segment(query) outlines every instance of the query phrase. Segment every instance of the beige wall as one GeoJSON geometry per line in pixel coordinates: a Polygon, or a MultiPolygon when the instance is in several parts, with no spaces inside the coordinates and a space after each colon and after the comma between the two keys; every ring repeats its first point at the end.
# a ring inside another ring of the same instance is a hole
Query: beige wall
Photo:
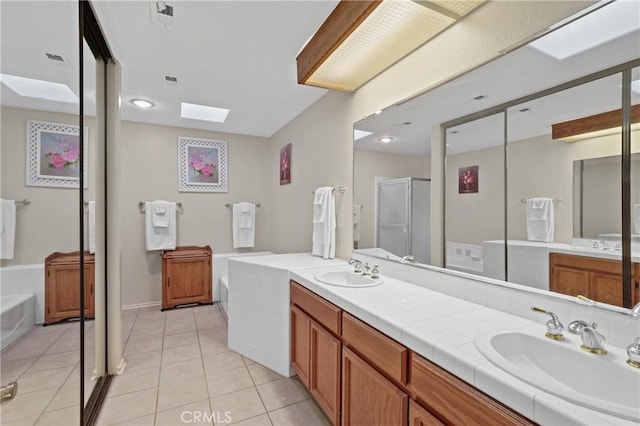
{"type": "Polygon", "coordinates": [[[354,175],[353,179],[354,203],[362,205],[361,230],[361,236],[358,248],[369,248],[374,247],[375,209],[375,177],[393,177],[397,178],[410,177],[416,177],[429,178],[430,157],[424,157],[383,153],[374,151],[362,150],[354,150],[354,175]]]}
{"type": "MultiPolygon", "coordinates": [[[[1,184],[0,189],[2,198],[18,200],[28,199],[32,202],[29,206],[17,205],[16,222],[16,239],[13,260],[2,260],[0,266],[5,266],[43,263],[45,257],[56,251],[67,252],[79,250],[79,231],[78,226],[79,210],[78,206],[79,194],[77,189],[49,187],[26,186],[26,157],[27,145],[26,132],[27,120],[33,120],[78,125],[78,117],[73,115],[6,107],[2,107],[0,111],[1,117],[0,123],[1,133],[0,147],[1,165],[1,184]]],[[[95,177],[91,166],[95,155],[95,119],[90,117],[85,119],[85,125],[89,130],[89,188],[85,198],[92,199],[95,177]]]]}
{"type": "Polygon", "coordinates": [[[231,209],[224,206],[226,202],[248,201],[261,204],[261,208],[256,209],[256,251],[270,249],[270,211],[272,204],[268,192],[267,180],[270,173],[278,178],[277,164],[268,162],[269,144],[265,138],[128,122],[121,122],[121,144],[123,149],[120,209],[121,233],[123,239],[121,257],[122,305],[161,301],[161,256],[159,251],[146,252],[144,248],[144,215],[138,210],[138,202],[160,199],[183,202],[183,211],[177,215],[177,245],[210,245],[214,253],[232,252],[231,209]],[[178,193],[178,166],[177,162],[178,140],[182,136],[227,140],[228,156],[228,193],[178,193]]]}
{"type": "MultiPolygon", "coordinates": [[[[508,239],[526,240],[526,211],[521,199],[536,197],[559,198],[563,201],[555,205],[555,242],[570,243],[573,236],[573,164],[575,160],[608,156],[620,154],[620,136],[608,136],[571,143],[553,140],[547,135],[508,144],[507,171],[507,193],[508,239]]],[[[446,207],[447,241],[480,245],[485,240],[504,238],[503,217],[503,168],[503,148],[500,146],[447,157],[447,203],[446,207]],[[479,165],[479,194],[458,194],[458,167],[479,165]]],[[[640,135],[635,131],[632,135],[632,151],[637,151],[640,146],[640,135]]],[[[612,211],[608,203],[600,203],[594,207],[601,212],[598,216],[607,215],[606,210],[612,211]]],[[[620,232],[619,207],[618,214],[610,224],[620,232]]],[[[619,194],[619,184],[607,190],[619,194]]]]}
{"type": "MultiPolygon", "coordinates": [[[[384,72],[351,95],[346,93],[330,92],[290,122],[271,137],[271,162],[277,161],[279,149],[288,143],[293,143],[293,155],[292,184],[279,188],[275,174],[270,182],[273,194],[272,232],[275,237],[272,247],[277,252],[309,251],[311,247],[311,193],[315,187],[323,185],[352,185],[352,127],[353,123],[384,107],[434,87],[486,62],[566,17],[594,2],[566,1],[543,2],[535,1],[513,1],[509,2],[489,2],[455,25],[384,72]]],[[[352,247],[352,194],[351,189],[337,200],[337,257],[349,258],[352,247]]],[[[440,227],[432,227],[435,233],[440,227]]]]}

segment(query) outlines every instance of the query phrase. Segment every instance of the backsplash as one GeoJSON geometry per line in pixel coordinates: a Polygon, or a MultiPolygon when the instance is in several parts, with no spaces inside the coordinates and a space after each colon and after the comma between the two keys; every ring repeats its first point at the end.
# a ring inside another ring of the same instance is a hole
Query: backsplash
{"type": "Polygon", "coordinates": [[[580,319],[598,324],[598,329],[605,337],[608,344],[624,348],[640,335],[640,319],[627,314],[628,309],[612,307],[605,309],[585,305],[574,297],[558,294],[554,294],[533,288],[491,279],[485,279],[436,267],[420,265],[415,267],[354,252],[353,257],[373,265],[378,265],[382,276],[385,275],[445,294],[534,321],[541,324],[541,331],[544,331],[544,323],[548,320],[548,316],[531,311],[530,306],[537,306],[556,313],[565,327],[573,320],[580,319]]]}

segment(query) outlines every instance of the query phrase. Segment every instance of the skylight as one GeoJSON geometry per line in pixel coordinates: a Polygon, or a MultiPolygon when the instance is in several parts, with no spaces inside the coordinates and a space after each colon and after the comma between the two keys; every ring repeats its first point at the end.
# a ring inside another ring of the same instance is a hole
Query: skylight
{"type": "Polygon", "coordinates": [[[357,129],[354,129],[354,136],[353,134],[354,141],[357,140],[358,140],[372,134],[373,132],[366,131],[357,129]]]}
{"type": "Polygon", "coordinates": [[[631,89],[632,91],[637,93],[640,94],[640,78],[639,80],[635,80],[631,82],[631,89]]]}
{"type": "Polygon", "coordinates": [[[601,8],[542,37],[532,42],[530,46],[560,61],[640,29],[640,2],[634,1],[616,1],[601,8]]]}
{"type": "Polygon", "coordinates": [[[220,123],[224,123],[230,110],[228,109],[216,107],[201,105],[182,102],[181,105],[181,117],[190,119],[213,122],[220,123]]]}
{"type": "Polygon", "coordinates": [[[25,97],[41,99],[58,102],[76,104],[79,102],[78,98],[72,90],[68,86],[64,84],[28,78],[5,74],[0,74],[0,81],[18,95],[25,97]]]}

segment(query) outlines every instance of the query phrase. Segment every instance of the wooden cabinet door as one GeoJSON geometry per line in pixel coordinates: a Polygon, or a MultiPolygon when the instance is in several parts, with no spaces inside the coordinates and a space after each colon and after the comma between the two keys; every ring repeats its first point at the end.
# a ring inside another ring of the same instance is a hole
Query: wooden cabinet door
{"type": "Polygon", "coordinates": [[[590,277],[590,298],[596,301],[610,304],[618,306],[623,306],[623,283],[622,276],[599,272],[591,272],[590,277]]]}
{"type": "MultiPolygon", "coordinates": [[[[76,318],[80,317],[80,273],[78,264],[62,265],[48,266],[47,271],[46,306],[45,319],[46,322],[53,322],[71,318],[76,318]]],[[[92,318],[94,315],[94,300],[92,292],[94,277],[94,271],[93,264],[87,264],[85,267],[85,316],[92,318]]]]}
{"type": "Polygon", "coordinates": [[[550,290],[556,292],[573,296],[582,295],[589,297],[589,271],[581,270],[553,265],[551,271],[550,290]]]}
{"type": "Polygon", "coordinates": [[[429,412],[423,408],[414,401],[410,399],[409,406],[409,426],[444,426],[444,424],[437,418],[429,412]]]}
{"type": "Polygon", "coordinates": [[[206,284],[210,282],[209,276],[211,272],[210,264],[206,258],[188,258],[181,258],[171,259],[168,261],[167,284],[167,301],[169,305],[173,305],[193,303],[207,300],[210,296],[211,287],[206,284]]]}
{"type": "Polygon", "coordinates": [[[321,326],[313,321],[310,322],[310,361],[309,390],[317,402],[331,421],[334,426],[340,425],[341,375],[341,342],[327,331],[321,326]]]}
{"type": "Polygon", "coordinates": [[[291,305],[290,310],[291,336],[291,365],[298,375],[302,383],[309,389],[310,355],[310,329],[311,319],[299,309],[291,305]]]}
{"type": "Polygon", "coordinates": [[[408,419],[408,396],[355,354],[347,348],[343,348],[342,397],[342,426],[406,426],[408,419]]]}

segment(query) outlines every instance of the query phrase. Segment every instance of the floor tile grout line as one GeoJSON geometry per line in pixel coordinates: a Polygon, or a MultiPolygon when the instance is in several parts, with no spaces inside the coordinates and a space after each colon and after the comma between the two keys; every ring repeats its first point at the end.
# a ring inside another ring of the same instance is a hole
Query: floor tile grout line
{"type": "Polygon", "coordinates": [[[160,382],[162,374],[163,362],[162,364],[163,359],[164,347],[164,339],[166,328],[167,321],[167,317],[166,312],[163,312],[162,319],[163,317],[163,324],[162,343],[160,351],[160,366],[158,374],[158,385],[156,393],[156,398],[155,409],[153,413],[153,418],[154,426],[156,423],[158,409],[160,389],[160,382]]]}
{"type": "MultiPolygon", "coordinates": [[[[207,379],[207,375],[204,362],[204,357],[202,353],[202,346],[200,340],[200,335],[198,323],[194,312],[194,319],[196,330],[196,336],[198,344],[198,348],[200,353],[200,358],[202,366],[202,370],[207,394],[207,402],[209,407],[209,411],[213,418],[213,407],[211,401],[211,396],[209,390],[209,385],[207,379]]],[[[213,419],[211,424],[214,424],[213,419]]]]}

